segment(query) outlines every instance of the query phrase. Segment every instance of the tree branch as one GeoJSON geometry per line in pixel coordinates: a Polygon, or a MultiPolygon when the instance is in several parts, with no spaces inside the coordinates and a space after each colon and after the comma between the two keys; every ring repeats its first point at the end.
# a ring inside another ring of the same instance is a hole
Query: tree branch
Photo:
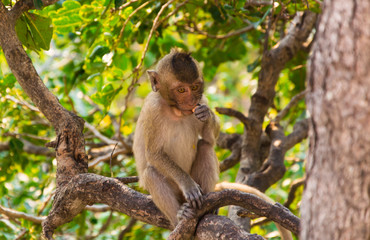
{"type": "Polygon", "coordinates": [[[237,118],[239,120],[243,123],[247,130],[248,129],[249,129],[251,124],[251,120],[242,113],[236,110],[229,108],[224,108],[216,107],[216,111],[221,114],[237,118]]]}
{"type": "Polygon", "coordinates": [[[189,26],[185,26],[185,30],[189,31],[190,33],[203,35],[209,38],[218,39],[220,40],[243,34],[254,29],[255,29],[253,25],[249,25],[246,27],[242,28],[238,30],[232,31],[226,34],[220,35],[214,35],[203,31],[198,29],[196,26],[193,28],[189,26]]]}
{"type": "Polygon", "coordinates": [[[281,111],[280,111],[276,117],[275,116],[274,122],[280,122],[282,118],[284,118],[291,108],[295,106],[301,99],[303,99],[308,91],[306,90],[305,90],[293,97],[286,107],[281,111]]]}
{"type": "Polygon", "coordinates": [[[293,128],[293,132],[286,137],[285,140],[284,145],[284,149],[285,153],[287,151],[298,143],[302,141],[308,137],[309,124],[309,120],[307,118],[296,123],[293,128]]]}
{"type": "MultiPolygon", "coordinates": [[[[290,231],[298,235],[300,227],[300,220],[286,208],[280,204],[276,203],[273,205],[254,195],[236,190],[230,189],[217,192],[213,192],[206,195],[202,209],[197,211],[197,217],[203,216],[207,212],[209,212],[214,209],[229,205],[236,205],[246,209],[260,216],[267,217],[290,231]]],[[[180,236],[191,236],[195,229],[196,223],[195,219],[182,219],[171,234],[169,239],[179,239],[180,236]]],[[[200,220],[197,227],[197,238],[203,234],[199,232],[204,226],[200,220]]],[[[227,235],[236,232],[229,230],[224,230],[223,234],[227,235]]],[[[217,226],[217,223],[213,223],[212,226],[217,226]]],[[[264,238],[255,238],[259,240],[264,238]]],[[[216,232],[220,231],[218,228],[216,232]]],[[[237,230],[241,232],[241,229],[237,230]]],[[[209,228],[210,226],[205,227],[209,228]]]]}
{"type": "Polygon", "coordinates": [[[40,217],[32,216],[32,215],[21,212],[16,211],[12,209],[4,207],[0,205],[0,213],[5,215],[11,218],[21,218],[32,222],[37,224],[41,224],[44,219],[45,221],[45,217],[40,217]]]}

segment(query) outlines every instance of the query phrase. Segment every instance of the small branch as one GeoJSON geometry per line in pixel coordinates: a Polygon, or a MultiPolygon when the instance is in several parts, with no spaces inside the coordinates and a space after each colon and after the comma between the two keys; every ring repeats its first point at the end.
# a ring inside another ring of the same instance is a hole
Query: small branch
{"type": "Polygon", "coordinates": [[[37,214],[37,215],[41,215],[44,210],[45,209],[47,205],[55,194],[55,191],[53,191],[47,198],[43,203],[40,209],[37,214]]]}
{"type": "Polygon", "coordinates": [[[119,36],[116,41],[113,47],[113,50],[116,49],[119,43],[123,36],[124,31],[126,27],[126,26],[131,19],[136,13],[147,5],[151,2],[152,2],[152,0],[148,0],[150,1],[147,1],[143,4],[136,8],[127,18],[123,24],[123,25],[120,32],[119,36]]]}
{"type": "Polygon", "coordinates": [[[41,224],[44,219],[45,221],[46,217],[40,217],[32,216],[32,215],[21,212],[8,208],[4,207],[0,205],[0,213],[5,215],[11,218],[21,218],[32,222],[37,224],[41,224]]]}
{"type": "Polygon", "coordinates": [[[121,154],[126,154],[130,152],[126,149],[119,149],[115,151],[113,155],[110,153],[107,154],[96,158],[88,163],[88,167],[90,168],[94,167],[101,162],[109,160],[111,157],[115,157],[121,154]]]}
{"type": "Polygon", "coordinates": [[[120,6],[118,9],[121,10],[127,7],[133,3],[139,1],[137,0],[132,0],[120,6]]]}
{"type": "Polygon", "coordinates": [[[93,132],[94,135],[102,141],[110,145],[114,145],[118,142],[113,140],[112,140],[108,138],[99,132],[94,126],[87,122],[85,122],[85,127],[89,129],[89,130],[93,132]]]}
{"type": "Polygon", "coordinates": [[[231,150],[231,154],[225,159],[220,163],[220,172],[227,171],[225,170],[229,169],[234,166],[239,162],[240,162],[242,140],[241,135],[237,134],[229,134],[223,133],[221,132],[219,137],[217,140],[217,146],[224,149],[228,149],[231,150]]]}
{"type": "Polygon", "coordinates": [[[43,137],[31,134],[25,133],[9,132],[5,132],[3,136],[21,137],[26,137],[38,140],[49,141],[50,141],[50,139],[46,137],[43,137]]]}
{"type": "Polygon", "coordinates": [[[256,0],[247,0],[244,6],[244,8],[246,8],[250,6],[263,6],[272,5],[272,1],[268,1],[256,0]]]}
{"type": "Polygon", "coordinates": [[[298,143],[302,141],[308,137],[309,124],[309,120],[307,118],[296,123],[293,128],[293,132],[287,136],[286,136],[284,144],[284,150],[285,152],[289,150],[289,149],[293,147],[298,143]]]}
{"type": "Polygon", "coordinates": [[[157,25],[159,26],[160,25],[167,20],[168,20],[168,18],[175,14],[179,9],[189,2],[189,0],[186,0],[176,6],[176,8],[165,17],[159,21],[157,25]]]}
{"type": "Polygon", "coordinates": [[[280,122],[287,114],[291,108],[295,106],[298,102],[304,98],[308,91],[306,90],[305,90],[300,93],[294,96],[285,108],[281,111],[278,114],[273,121],[276,122],[280,122]]]}
{"type": "Polygon", "coordinates": [[[222,35],[213,35],[198,29],[196,28],[197,27],[193,28],[189,26],[185,26],[185,29],[190,32],[190,33],[203,35],[209,38],[218,39],[224,39],[239,35],[245,33],[254,29],[254,26],[252,25],[248,25],[248,26],[235,31],[232,31],[226,34],[222,35]]]}
{"type": "Polygon", "coordinates": [[[130,232],[134,225],[136,224],[137,220],[133,218],[131,218],[128,224],[120,233],[118,237],[118,240],[122,240],[125,235],[129,232],[130,232]]]}
{"type": "MultiPolygon", "coordinates": [[[[10,16],[13,22],[15,23],[15,21],[19,18],[22,13],[32,9],[34,9],[34,7],[33,0],[19,0],[21,1],[17,1],[14,6],[11,10],[10,12],[10,16]]],[[[44,7],[55,3],[59,0],[43,0],[43,5],[44,7]]]]}
{"type": "Polygon", "coordinates": [[[285,207],[289,208],[290,204],[294,201],[296,192],[299,187],[305,184],[305,178],[301,178],[294,181],[291,187],[287,200],[284,204],[285,207]]]}
{"type": "Polygon", "coordinates": [[[31,110],[36,112],[40,112],[38,108],[36,107],[35,107],[29,103],[28,102],[19,100],[12,96],[7,95],[6,97],[5,95],[5,99],[10,100],[20,105],[25,106],[31,110]]]}
{"type": "MultiPolygon", "coordinates": [[[[24,139],[20,138],[19,139],[23,144],[23,151],[30,154],[41,155],[51,157],[55,157],[55,151],[48,148],[35,145],[24,139]]],[[[3,151],[7,151],[10,149],[9,142],[5,142],[7,143],[0,143],[0,152],[3,151]]]]}
{"type": "Polygon", "coordinates": [[[216,110],[218,113],[229,116],[234,117],[241,121],[247,129],[249,129],[251,124],[251,120],[242,113],[236,110],[229,108],[221,108],[217,107],[216,110]]]}
{"type": "Polygon", "coordinates": [[[155,31],[159,25],[158,24],[159,18],[163,12],[174,0],[170,0],[163,5],[155,18],[153,22],[153,24],[149,34],[148,39],[145,45],[145,47],[139,62],[137,66],[134,68],[132,72],[133,78],[128,88],[128,91],[125,97],[125,100],[124,109],[120,115],[120,120],[122,117],[127,109],[128,100],[138,81],[139,77],[139,72],[143,63],[145,57],[149,47],[150,41],[155,31]]]}
{"type": "MultiPolygon", "coordinates": [[[[268,159],[258,172],[255,172],[251,174],[246,184],[257,188],[263,192],[270,186],[277,181],[282,178],[286,170],[284,163],[284,142],[285,136],[283,131],[279,125],[273,122],[271,122],[266,131],[271,138],[271,142],[269,154],[268,159]]],[[[241,170],[245,173],[250,173],[250,169],[246,167],[242,167],[241,170]]]]}

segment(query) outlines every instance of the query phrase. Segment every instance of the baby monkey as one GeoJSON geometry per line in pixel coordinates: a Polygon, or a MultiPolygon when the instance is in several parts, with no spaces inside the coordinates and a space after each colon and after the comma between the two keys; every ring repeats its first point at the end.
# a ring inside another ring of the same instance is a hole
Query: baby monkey
{"type": "Polygon", "coordinates": [[[187,53],[176,50],[172,51],[160,60],[155,70],[149,70],[148,73],[153,91],[146,98],[136,126],[133,149],[141,186],[149,191],[156,205],[170,221],[174,228],[181,219],[195,216],[195,210],[202,208],[203,196],[214,189],[219,177],[219,167],[214,148],[219,132],[219,122],[215,114],[209,109],[206,100],[203,96],[204,80],[197,61],[187,53]]]}

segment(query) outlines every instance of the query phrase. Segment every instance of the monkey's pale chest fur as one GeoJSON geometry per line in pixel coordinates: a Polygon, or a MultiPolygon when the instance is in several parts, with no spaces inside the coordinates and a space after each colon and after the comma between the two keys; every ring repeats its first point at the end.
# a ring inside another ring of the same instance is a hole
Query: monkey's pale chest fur
{"type": "Polygon", "coordinates": [[[134,141],[134,151],[139,172],[139,174],[144,171],[148,164],[148,158],[153,158],[153,156],[149,156],[149,154],[142,154],[149,148],[155,145],[155,149],[162,149],[164,152],[173,161],[186,172],[189,173],[196,155],[197,149],[197,145],[204,124],[193,115],[183,116],[179,116],[178,113],[174,113],[172,108],[170,106],[163,104],[163,101],[157,93],[150,93],[146,99],[136,127],[134,141]],[[151,142],[143,142],[143,141],[145,135],[151,135],[151,142]]]}
{"type": "Polygon", "coordinates": [[[176,162],[185,172],[189,173],[191,169],[192,164],[196,156],[197,147],[197,143],[199,139],[201,133],[201,129],[203,124],[192,115],[179,119],[166,119],[164,124],[171,130],[166,132],[167,137],[166,138],[167,141],[163,141],[163,148],[164,150],[174,162],[176,162]]]}

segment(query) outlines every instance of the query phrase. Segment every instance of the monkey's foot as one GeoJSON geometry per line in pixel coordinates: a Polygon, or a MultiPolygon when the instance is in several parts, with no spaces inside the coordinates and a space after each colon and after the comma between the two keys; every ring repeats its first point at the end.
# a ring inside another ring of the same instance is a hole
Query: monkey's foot
{"type": "Polygon", "coordinates": [[[196,216],[196,209],[192,208],[190,204],[187,202],[185,202],[181,207],[179,211],[177,213],[177,217],[178,221],[181,221],[182,219],[189,218],[195,218],[196,216]]]}

